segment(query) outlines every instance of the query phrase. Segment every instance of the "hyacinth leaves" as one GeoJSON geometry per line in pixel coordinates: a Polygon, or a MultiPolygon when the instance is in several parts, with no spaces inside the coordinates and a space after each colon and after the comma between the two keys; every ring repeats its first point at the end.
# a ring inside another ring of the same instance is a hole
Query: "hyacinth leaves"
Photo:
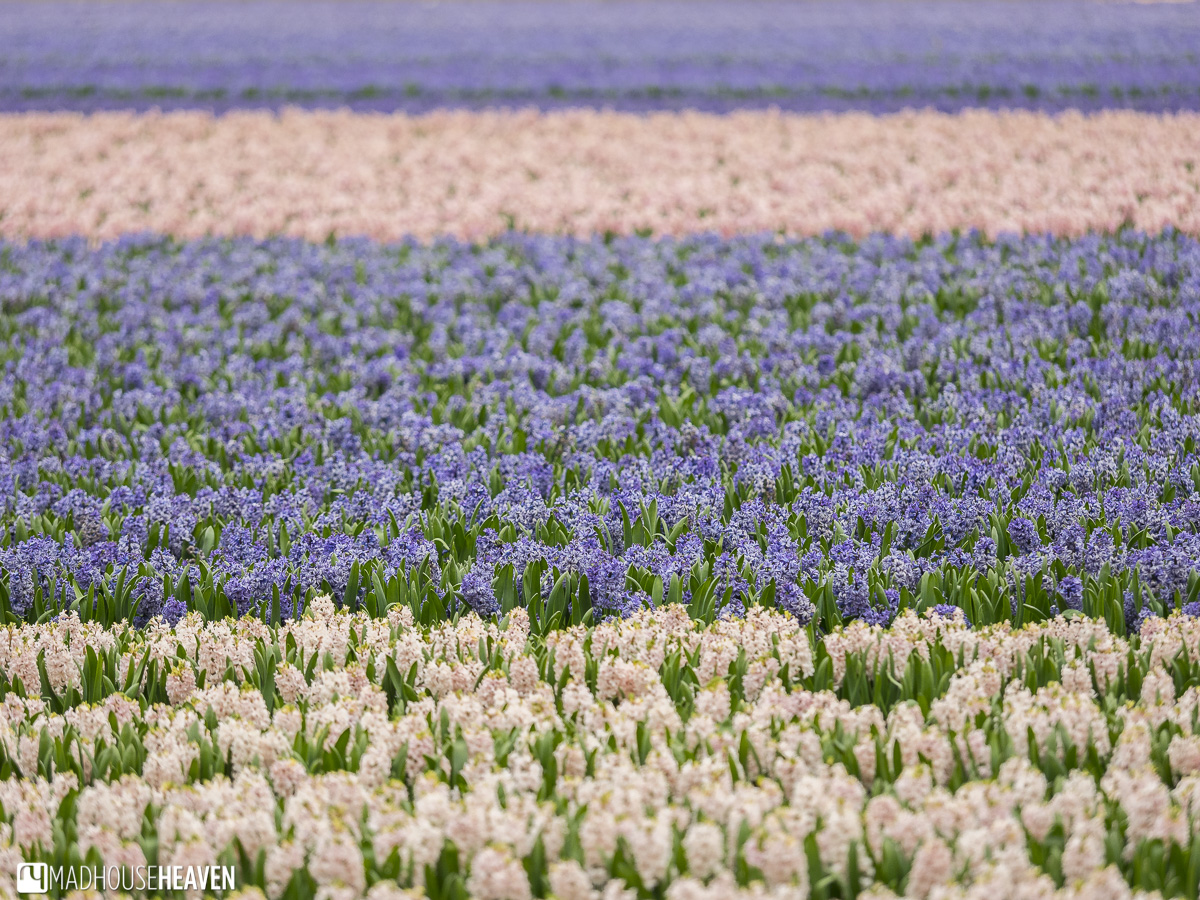
{"type": "MultiPolygon", "coordinates": [[[[1127,615],[1137,617],[1145,611],[1160,616],[1191,606],[1200,598],[1200,575],[1189,573],[1189,586],[1164,603],[1143,587],[1136,571],[1124,579],[1102,570],[1097,576],[1081,575],[1082,605],[1060,612],[1039,578],[1029,574],[1015,584],[1003,582],[1001,572],[949,567],[927,571],[912,589],[900,588],[891,615],[910,609],[921,613],[939,606],[962,609],[968,622],[985,625],[1007,622],[1017,627],[1062,615],[1079,615],[1104,620],[1115,635],[1125,635],[1127,615]]],[[[394,606],[409,607],[418,622],[426,626],[473,611],[461,597],[461,581],[453,581],[454,561],[442,569],[440,584],[432,576],[436,564],[430,556],[408,573],[387,574],[384,565],[375,560],[353,561],[340,605],[350,610],[361,609],[373,618],[386,618],[394,606]]],[[[519,576],[512,562],[498,567],[491,584],[500,617],[518,607],[528,610],[532,629],[540,633],[596,620],[586,572],[553,570],[543,558],[527,564],[519,576]]],[[[45,594],[37,582],[31,605],[23,617],[10,606],[7,588],[0,582],[0,622],[45,622],[69,612],[108,628],[137,618],[139,599],[134,593],[132,578],[149,578],[153,571],[144,564],[136,569],[116,569],[114,584],[91,585],[86,595],[74,584],[75,599],[68,605],[47,605],[46,596],[62,596],[53,583],[45,594]]],[[[625,582],[652,608],[664,603],[683,604],[695,619],[711,624],[720,609],[733,601],[733,586],[711,574],[711,564],[697,562],[688,573],[670,573],[668,582],[645,568],[630,567],[625,582]]],[[[174,600],[178,607],[195,611],[208,621],[217,621],[239,613],[203,561],[196,566],[196,585],[185,571],[174,586],[164,577],[162,605],[174,600]]],[[[831,587],[808,580],[800,587],[813,606],[814,635],[845,624],[831,587]]],[[[318,589],[289,595],[285,606],[276,583],[269,596],[256,606],[254,614],[271,625],[281,624],[283,608],[302,611],[318,589]]],[[[776,583],[772,580],[757,588],[752,570],[745,570],[744,606],[775,607],[776,583]]],[[[879,607],[887,609],[886,580],[876,571],[868,571],[867,581],[879,607]]]]}

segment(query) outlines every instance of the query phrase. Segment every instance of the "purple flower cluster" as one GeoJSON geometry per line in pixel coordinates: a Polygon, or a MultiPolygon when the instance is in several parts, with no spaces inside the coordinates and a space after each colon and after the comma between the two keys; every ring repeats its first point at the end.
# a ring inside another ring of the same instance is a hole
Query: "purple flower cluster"
{"type": "Polygon", "coordinates": [[[0,245],[0,610],[33,619],[72,605],[133,616],[247,613],[288,618],[319,593],[374,609],[402,600],[488,615],[539,602],[603,616],[675,600],[703,615],[731,615],[757,603],[781,607],[802,620],[888,622],[901,608],[959,607],[974,625],[1082,612],[1134,628],[1148,616],[1197,607],[1200,577],[1200,242],[1176,233],[1071,239],[950,236],[919,242],[881,236],[855,244],[838,235],[789,243],[773,237],[581,240],[514,234],[485,245],[195,241],[134,237],[93,249],[81,241],[0,245]]]}
{"type": "Polygon", "coordinates": [[[1125,107],[1158,111],[1200,108],[1200,19],[1185,5],[1098,4],[1084,0],[1015,3],[989,0],[743,4],[722,0],[702,10],[683,2],[486,3],[394,4],[351,2],[307,3],[301,17],[286,3],[7,3],[0,6],[0,108],[7,110],[149,108],[341,107],[419,112],[442,107],[589,106],[636,110],[698,108],[715,111],[772,106],[798,111],[858,109],[879,112],[928,106],[950,111],[975,106],[1044,109],[1125,107]]]}

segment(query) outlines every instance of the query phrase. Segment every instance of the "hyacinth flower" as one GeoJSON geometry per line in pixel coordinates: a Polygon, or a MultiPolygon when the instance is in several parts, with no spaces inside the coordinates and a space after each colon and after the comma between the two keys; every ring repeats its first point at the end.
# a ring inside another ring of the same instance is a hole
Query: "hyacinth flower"
{"type": "MultiPolygon", "coordinates": [[[[286,235],[320,243],[331,237],[365,236],[377,241],[483,240],[514,230],[589,238],[604,233],[689,236],[701,232],[811,236],[839,230],[864,240],[876,232],[912,237],[976,228],[995,238],[1024,232],[1076,237],[1134,227],[1154,234],[1171,227],[1200,234],[1200,188],[1193,175],[1200,136],[1200,90],[1193,89],[1197,108],[1168,115],[1121,109],[1062,115],[1022,110],[918,110],[886,115],[806,115],[740,108],[727,114],[661,111],[646,114],[593,109],[458,112],[441,108],[426,115],[355,115],[329,110],[250,110],[222,116],[194,109],[147,117],[118,111],[93,113],[46,112],[0,115],[0,236],[18,240],[76,235],[102,242],[152,230],[182,238],[286,235]]],[[[378,385],[388,380],[387,360],[375,360],[366,382],[378,385]]],[[[124,360],[131,387],[144,374],[144,362],[124,360]]],[[[552,366],[531,369],[535,386],[545,388],[552,366]]],[[[836,357],[821,352],[817,367],[837,365],[836,357]]],[[[654,365],[670,366],[668,346],[654,365]]],[[[898,373],[870,372],[885,381],[898,373]]],[[[569,289],[587,291],[586,278],[569,289]]],[[[1161,92],[1147,100],[1170,102],[1161,92]]]]}
{"type": "Polygon", "coordinates": [[[0,399],[5,531],[0,542],[0,610],[7,621],[42,621],[71,612],[102,625],[250,615],[275,625],[300,615],[316,595],[378,617],[407,606],[424,626],[471,613],[498,619],[521,607],[538,633],[680,603],[705,623],[777,608],[819,635],[853,622],[884,626],[907,610],[959,608],[974,627],[1078,616],[1104,620],[1117,636],[1200,602],[1200,475],[1195,418],[1194,331],[1200,250],[1190,237],[1128,233],[1072,240],[951,236],[919,242],[881,236],[854,245],[841,236],[790,242],[771,237],[589,240],[511,235],[485,245],[174,241],[136,237],[94,248],[75,241],[4,245],[0,292],[12,313],[0,399]]]}
{"type": "Polygon", "coordinates": [[[1200,765],[1195,662],[1200,656],[1200,492],[1194,363],[1200,246],[1180,233],[1098,238],[779,239],[506,237],[484,244],[127,239],[95,248],[77,240],[0,247],[6,366],[0,384],[0,615],[0,856],[65,865],[223,865],[248,897],[753,897],[958,896],[1010,887],[1047,896],[1195,896],[1200,765]]]}
{"type": "Polygon", "coordinates": [[[409,607],[393,606],[385,617],[341,609],[324,594],[278,627],[252,617],[209,622],[193,611],[174,626],[84,623],[73,611],[45,624],[7,626],[0,652],[0,856],[0,886],[11,892],[16,860],[76,865],[220,865],[234,870],[241,897],[736,897],[971,896],[1003,886],[1041,896],[1194,897],[1200,849],[1200,737],[1195,686],[1200,620],[1179,613],[1151,619],[1127,639],[1085,616],[971,628],[959,608],[901,612],[889,627],[857,621],[816,642],[791,613],[762,609],[704,624],[678,603],[539,635],[522,607],[497,620],[470,613],[423,627],[409,607]]]}
{"type": "Polygon", "coordinates": [[[315,3],[280,36],[281,4],[268,2],[230,12],[201,2],[183,2],[166,9],[113,6],[79,9],[69,4],[11,3],[0,9],[0,53],[8,60],[0,76],[0,110],[282,109],[296,107],[423,113],[447,108],[590,107],[628,110],[701,109],[722,113],[750,107],[805,111],[893,112],[909,108],[1030,108],[1052,111],[1125,107],[1158,112],[1200,108],[1199,65],[1194,53],[1200,34],[1194,13],[1178,6],[1096,5],[1078,0],[1044,0],[1035,6],[992,2],[911,2],[883,7],[861,0],[806,5],[712,3],[700,19],[676,3],[610,5],[592,1],[561,8],[526,2],[491,5],[449,3],[428,9],[366,3],[315,3]]]}

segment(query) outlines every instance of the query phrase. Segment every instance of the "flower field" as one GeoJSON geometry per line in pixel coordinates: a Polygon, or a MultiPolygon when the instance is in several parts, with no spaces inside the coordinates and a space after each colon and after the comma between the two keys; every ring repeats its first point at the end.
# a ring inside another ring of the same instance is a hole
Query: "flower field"
{"type": "Polygon", "coordinates": [[[513,229],[585,237],[606,232],[684,235],[695,233],[819,235],[833,229],[860,238],[879,232],[916,237],[959,229],[1072,236],[1130,226],[1154,234],[1169,226],[1200,234],[1200,111],[1156,116],[1111,109],[1094,115],[972,111],[951,115],[927,111],[890,115],[798,116],[751,109],[725,115],[660,113],[642,115],[589,110],[365,115],[315,111],[241,111],[218,117],[195,110],[165,115],[40,113],[11,117],[0,137],[0,235],[17,238],[83,235],[104,240],[147,231],[187,238],[209,235],[294,236],[321,243],[331,234],[366,236],[389,243],[409,237],[481,240],[513,229]]]}
{"type": "Polygon", "coordinates": [[[7,315],[3,481],[13,525],[1,558],[0,612],[31,621],[76,606],[83,618],[177,621],[187,610],[288,620],[317,594],[381,615],[399,601],[428,625],[456,612],[503,615],[528,607],[535,632],[675,601],[704,619],[766,604],[826,630],[853,618],[885,623],[901,608],[958,605],[973,624],[1026,623],[1069,609],[1106,620],[1117,635],[1198,600],[1200,543],[1199,368],[1200,244],[1188,236],[1084,238],[1080,240],[945,238],[923,245],[899,238],[802,240],[505,237],[484,245],[193,241],[131,238],[93,250],[81,243],[4,245],[0,292],[7,315]]]}
{"type": "Polygon", "coordinates": [[[793,615],[761,608],[705,625],[680,604],[538,635],[520,607],[496,624],[474,614],[421,627],[409,607],[393,606],[385,618],[336,610],[330,597],[319,597],[304,616],[275,628],[254,618],[206,623],[194,612],[175,626],[105,627],[73,618],[13,628],[0,663],[6,682],[2,803],[20,809],[8,830],[10,862],[22,851],[71,862],[93,855],[132,869],[153,853],[166,864],[228,862],[269,896],[588,898],[603,879],[606,897],[665,896],[670,898],[964,896],[1108,897],[1194,894],[1200,862],[1200,744],[1195,656],[1200,650],[1200,618],[1154,619],[1129,641],[1085,617],[970,629],[960,613],[905,611],[887,628],[858,622],[816,643],[793,615]]]}
{"type": "Polygon", "coordinates": [[[1053,900],[1200,898],[1200,18],[1184,5],[857,1],[806,5],[669,4],[312,4],[305,19],[283,3],[0,5],[0,896],[28,896],[27,865],[110,873],[103,889],[57,882],[42,894],[262,900],[727,900],[1053,900]],[[138,886],[146,867],[229,873],[233,885],[138,886]]]}
{"type": "Polygon", "coordinates": [[[18,0],[0,5],[0,110],[206,109],[212,111],[296,106],[378,112],[518,107],[729,111],[772,106],[794,112],[865,110],[875,113],[930,107],[942,110],[1021,108],[1049,111],[1122,108],[1162,112],[1200,109],[1200,19],[1188,5],[1097,4],[1086,0],[1047,0],[1015,4],[1006,0],[942,0],[707,3],[701,16],[687,0],[466,3],[383,3],[358,0],[312,0],[299,16],[287,0],[243,4],[230,0],[182,0],[168,4],[18,0]]]}

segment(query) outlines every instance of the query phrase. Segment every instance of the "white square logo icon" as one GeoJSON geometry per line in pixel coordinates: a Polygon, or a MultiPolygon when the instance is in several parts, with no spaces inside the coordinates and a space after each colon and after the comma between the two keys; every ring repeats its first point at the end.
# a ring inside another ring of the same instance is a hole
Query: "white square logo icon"
{"type": "Polygon", "coordinates": [[[46,893],[49,889],[49,867],[47,863],[21,863],[18,869],[16,883],[18,893],[46,893]]]}

